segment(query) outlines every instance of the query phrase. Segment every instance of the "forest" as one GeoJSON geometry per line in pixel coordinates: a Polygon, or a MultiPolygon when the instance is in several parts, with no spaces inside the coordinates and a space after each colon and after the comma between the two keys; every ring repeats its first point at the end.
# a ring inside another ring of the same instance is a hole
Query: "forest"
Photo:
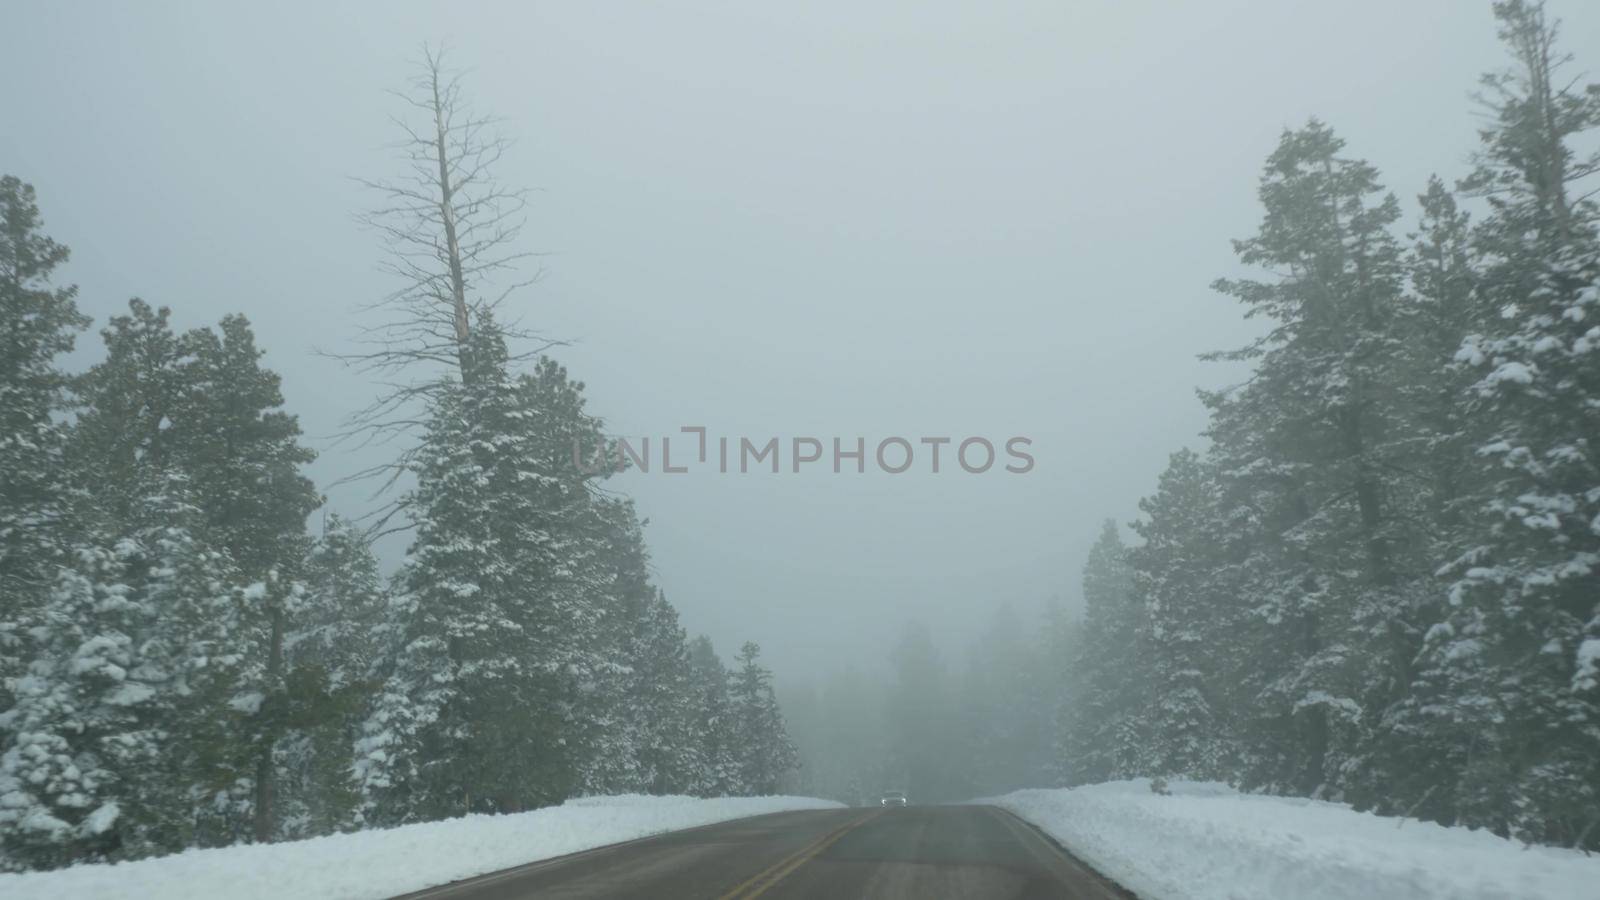
{"type": "Polygon", "coordinates": [[[704,637],[690,639],[652,577],[640,519],[629,501],[601,487],[608,474],[573,467],[571,447],[607,441],[603,421],[585,410],[584,385],[514,328],[500,325],[483,279],[514,265],[518,192],[496,184],[490,171],[503,146],[468,109],[458,78],[430,53],[408,95],[416,114],[403,146],[413,179],[371,185],[383,202],[369,217],[400,290],[380,303],[349,364],[389,387],[350,419],[349,440],[388,442],[394,460],[353,477],[370,479],[384,502],[364,519],[331,512],[303,469],[315,457],[244,314],[225,315],[216,326],[176,332],[168,308],[136,299],[101,328],[102,358],[83,372],[57,365],[89,323],[60,275],[70,251],[50,238],[33,187],[10,174],[0,184],[0,711],[0,868],[42,869],[490,812],[516,812],[591,794],[769,795],[796,761],[758,645],[746,642],[730,666],[704,637]],[[395,528],[410,535],[399,569],[383,573],[370,541],[395,528]]]}
{"type": "Polygon", "coordinates": [[[1039,614],[1003,606],[962,658],[946,662],[923,626],[910,625],[893,652],[890,686],[877,691],[869,674],[847,668],[787,698],[813,790],[850,800],[891,785],[929,802],[1143,776],[1224,781],[1252,791],[1344,801],[1364,811],[1486,829],[1530,843],[1600,849],[1600,327],[1600,210],[1593,204],[1600,88],[1577,81],[1554,24],[1537,4],[1506,2],[1493,6],[1509,67],[1484,76],[1477,95],[1483,122],[1473,168],[1454,184],[1435,176],[1406,208],[1324,122],[1285,131],[1261,171],[1259,231],[1233,243],[1240,262],[1263,274],[1212,285],[1264,326],[1260,339],[1211,358],[1248,363],[1249,377],[1229,388],[1199,392],[1211,419],[1203,448],[1175,451],[1126,533],[1108,520],[1082,571],[1082,618],[1052,602],[1039,614]]]}
{"type": "MultiPolygon", "coordinates": [[[[753,796],[786,792],[868,806],[892,789],[928,804],[1136,778],[1220,782],[1251,792],[1340,802],[1381,815],[1479,828],[1524,842],[1600,851],[1600,204],[1600,86],[1587,84],[1540,3],[1492,4],[1506,63],[1475,87],[1480,137],[1468,168],[1391,192],[1377,169],[1320,119],[1285,130],[1260,172],[1258,230],[1232,242],[1237,264],[1253,273],[1211,285],[1260,335],[1207,357],[1249,374],[1234,384],[1197,392],[1210,421],[1193,448],[1174,451],[1129,522],[1106,521],[1082,571],[1081,601],[996,603],[991,624],[956,655],[922,622],[884,640],[885,654],[780,684],[754,641],[729,658],[681,624],[652,567],[643,518],[605,470],[573,464],[574,447],[625,457],[551,340],[506,303],[531,281],[521,230],[529,193],[496,177],[508,145],[469,102],[461,73],[430,51],[398,94],[396,177],[359,179],[374,202],[358,218],[377,240],[391,294],[353,300],[367,326],[335,355],[373,392],[327,448],[305,435],[243,310],[180,330],[168,305],[136,298],[100,324],[81,313],[69,258],[25,173],[0,178],[0,871],[31,871],[544,807],[589,795],[753,796]],[[334,510],[306,471],[317,455],[354,447],[388,455],[342,480],[371,488],[371,508],[334,510]],[[373,544],[399,535],[406,551],[389,566],[373,544]],[[91,364],[70,361],[96,324],[99,341],[91,364]]],[[[212,316],[214,297],[173,301],[212,316]]]]}

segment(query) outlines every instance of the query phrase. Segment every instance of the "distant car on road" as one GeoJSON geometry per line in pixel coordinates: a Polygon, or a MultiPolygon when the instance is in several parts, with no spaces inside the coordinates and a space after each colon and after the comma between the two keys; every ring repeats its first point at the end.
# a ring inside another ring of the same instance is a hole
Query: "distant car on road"
{"type": "Polygon", "coordinates": [[[908,800],[904,792],[896,791],[891,791],[883,794],[880,798],[880,805],[884,807],[889,807],[893,806],[904,807],[908,805],[908,800]]]}

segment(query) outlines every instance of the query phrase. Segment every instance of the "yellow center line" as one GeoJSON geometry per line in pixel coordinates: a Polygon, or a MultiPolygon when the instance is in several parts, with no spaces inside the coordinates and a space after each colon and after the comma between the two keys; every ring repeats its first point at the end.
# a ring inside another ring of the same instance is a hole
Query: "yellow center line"
{"type": "Polygon", "coordinates": [[[863,824],[882,812],[875,812],[837,828],[782,859],[741,883],[719,898],[719,900],[753,900],[800,866],[825,850],[851,830],[863,824]]]}
{"type": "Polygon", "coordinates": [[[798,850],[791,854],[780,859],[776,862],[739,884],[719,898],[717,900],[731,900],[741,895],[743,891],[760,881],[770,874],[829,838],[840,829],[836,829],[826,833],[814,841],[804,845],[798,850]]]}

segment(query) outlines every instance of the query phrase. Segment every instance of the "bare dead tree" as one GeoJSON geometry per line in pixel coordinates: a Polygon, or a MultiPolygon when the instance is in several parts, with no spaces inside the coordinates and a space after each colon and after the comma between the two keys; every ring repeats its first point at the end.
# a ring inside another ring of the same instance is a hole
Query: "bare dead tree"
{"type": "MultiPolygon", "coordinates": [[[[413,435],[425,419],[425,402],[445,385],[471,375],[464,359],[475,317],[500,308],[509,295],[537,280],[538,270],[523,278],[518,274],[536,254],[519,248],[529,190],[502,185],[493,173],[513,143],[497,131],[498,119],[474,112],[462,89],[462,73],[446,67],[444,51],[426,46],[406,89],[392,92],[405,109],[391,120],[403,136],[394,146],[405,171],[394,179],[354,179],[381,198],[374,208],[358,215],[358,220],[382,236],[386,253],[381,269],[399,282],[395,291],[361,308],[373,320],[356,339],[357,350],[328,354],[373,378],[381,390],[373,402],[352,414],[337,438],[355,446],[396,445],[393,459],[355,472],[336,483],[375,481],[375,496],[385,495],[410,468],[416,447],[413,435]]],[[[500,323],[523,360],[560,343],[542,337],[514,320],[500,323]]],[[[404,505],[401,499],[380,507],[368,527],[382,533],[404,505]]]]}

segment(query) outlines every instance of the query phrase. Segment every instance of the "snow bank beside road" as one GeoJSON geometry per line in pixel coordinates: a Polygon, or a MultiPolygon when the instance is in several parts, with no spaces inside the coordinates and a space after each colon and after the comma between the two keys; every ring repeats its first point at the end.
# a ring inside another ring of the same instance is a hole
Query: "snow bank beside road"
{"type": "Polygon", "coordinates": [[[78,866],[51,872],[0,875],[0,896],[10,900],[157,900],[301,900],[305,898],[373,900],[556,856],[670,831],[779,811],[840,807],[829,801],[797,797],[711,798],[628,796],[582,798],[528,813],[498,816],[483,815],[276,844],[193,850],[164,857],[118,864],[78,866]]]}
{"type": "Polygon", "coordinates": [[[1169,797],[1151,793],[1147,779],[1060,790],[1024,790],[989,801],[1037,825],[1094,868],[1148,900],[1381,900],[1575,900],[1600,896],[1600,859],[1574,851],[1521,845],[1483,832],[1355,812],[1346,805],[1301,799],[1240,794],[1223,785],[1172,781],[1169,797]]]}

